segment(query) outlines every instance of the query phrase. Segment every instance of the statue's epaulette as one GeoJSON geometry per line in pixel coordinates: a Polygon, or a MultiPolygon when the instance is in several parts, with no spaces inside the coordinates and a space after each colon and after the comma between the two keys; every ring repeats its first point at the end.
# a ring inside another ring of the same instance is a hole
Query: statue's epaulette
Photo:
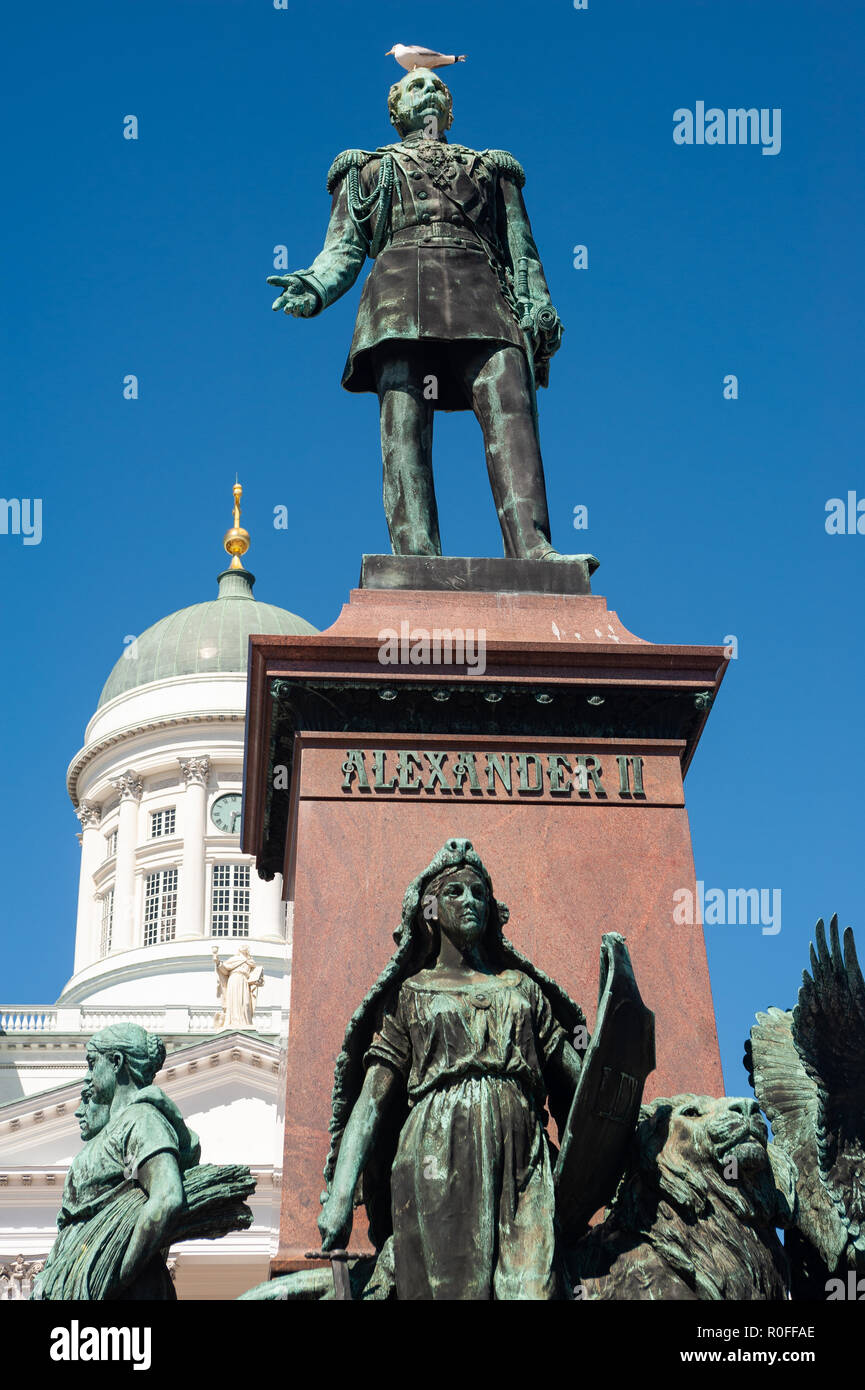
{"type": "Polygon", "coordinates": [[[348,149],[341,152],[334,160],[329,170],[327,178],[327,191],[332,193],[338,182],[348,171],[352,167],[361,168],[375,156],[373,152],[360,149],[348,149]]]}
{"type": "Polygon", "coordinates": [[[512,179],[520,189],[524,186],[526,179],[524,169],[516,158],[507,151],[494,149],[483,151],[483,158],[499,170],[499,172],[512,179]]]}

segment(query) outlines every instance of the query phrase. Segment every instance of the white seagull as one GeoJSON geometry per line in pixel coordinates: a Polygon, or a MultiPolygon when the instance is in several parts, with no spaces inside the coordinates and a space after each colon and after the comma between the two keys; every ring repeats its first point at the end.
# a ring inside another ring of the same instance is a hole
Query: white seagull
{"type": "Polygon", "coordinates": [[[396,44],[384,56],[394,56],[397,62],[404,68],[409,71],[419,67],[428,69],[455,64],[466,60],[466,55],[448,55],[420,46],[411,46],[396,44]]]}

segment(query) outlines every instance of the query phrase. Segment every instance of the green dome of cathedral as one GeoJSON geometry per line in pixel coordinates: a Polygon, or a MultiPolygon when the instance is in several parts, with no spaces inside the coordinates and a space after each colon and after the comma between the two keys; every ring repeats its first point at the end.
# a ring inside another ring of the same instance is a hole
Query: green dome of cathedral
{"type": "Polygon", "coordinates": [[[249,547],[249,533],[240,526],[240,484],[234,486],[234,524],[224,537],[224,547],[232,557],[232,566],[218,575],[218,596],[213,600],[188,606],[161,619],[135,639],[115,664],[102,691],[98,708],[124,693],[155,681],[196,674],[221,673],[246,673],[249,635],[259,634],[288,635],[316,634],[318,630],[304,619],[280,607],[256,601],[253,594],[254,575],[242,567],[241,557],[249,547]]]}
{"type": "Polygon", "coordinates": [[[103,688],[98,707],[131,690],[151,682],[193,674],[220,672],[243,673],[247,669],[248,639],[251,634],[295,635],[316,633],[317,629],[302,618],[282,608],[255,600],[252,591],[253,576],[246,570],[230,569],[219,575],[219,593],[216,599],[186,607],[161,619],[134,640],[134,655],[125,653],[118,659],[103,688]]]}

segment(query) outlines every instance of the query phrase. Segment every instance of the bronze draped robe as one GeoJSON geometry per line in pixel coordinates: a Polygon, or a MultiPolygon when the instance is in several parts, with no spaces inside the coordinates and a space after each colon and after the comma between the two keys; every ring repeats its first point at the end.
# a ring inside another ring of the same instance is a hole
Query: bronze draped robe
{"type": "Polygon", "coordinates": [[[392,1170],[393,1260],[397,1297],[401,1300],[486,1300],[551,1299],[558,1296],[555,1251],[555,1205],[550,1148],[545,1129],[543,1068],[561,1046],[564,1035],[541,988],[519,970],[506,970],[481,985],[437,985],[429,973],[405,981],[365,1056],[365,1065],[381,1061],[405,1078],[410,1109],[400,1135],[392,1170]]]}

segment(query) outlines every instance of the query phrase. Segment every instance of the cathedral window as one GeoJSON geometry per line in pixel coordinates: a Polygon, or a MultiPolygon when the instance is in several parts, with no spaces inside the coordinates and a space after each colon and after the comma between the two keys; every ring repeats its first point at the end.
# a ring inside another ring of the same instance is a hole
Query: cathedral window
{"type": "Polygon", "coordinates": [[[178,868],[171,868],[148,874],[145,879],[144,946],[149,946],[174,939],[176,924],[178,878],[178,868]]]}
{"type": "Polygon", "coordinates": [[[151,813],[150,822],[150,838],[156,838],[174,835],[176,827],[176,808],[170,807],[151,813]]]}
{"type": "Polygon", "coordinates": [[[114,906],[114,889],[109,889],[102,897],[101,901],[102,905],[100,947],[100,955],[105,958],[111,950],[114,906]]]}
{"type": "Polygon", "coordinates": [[[105,836],[106,848],[105,858],[107,859],[116,855],[118,833],[116,828],[105,836]]]}
{"type": "Polygon", "coordinates": [[[226,863],[213,865],[211,914],[211,935],[218,936],[249,937],[250,875],[249,864],[226,863]]]}

